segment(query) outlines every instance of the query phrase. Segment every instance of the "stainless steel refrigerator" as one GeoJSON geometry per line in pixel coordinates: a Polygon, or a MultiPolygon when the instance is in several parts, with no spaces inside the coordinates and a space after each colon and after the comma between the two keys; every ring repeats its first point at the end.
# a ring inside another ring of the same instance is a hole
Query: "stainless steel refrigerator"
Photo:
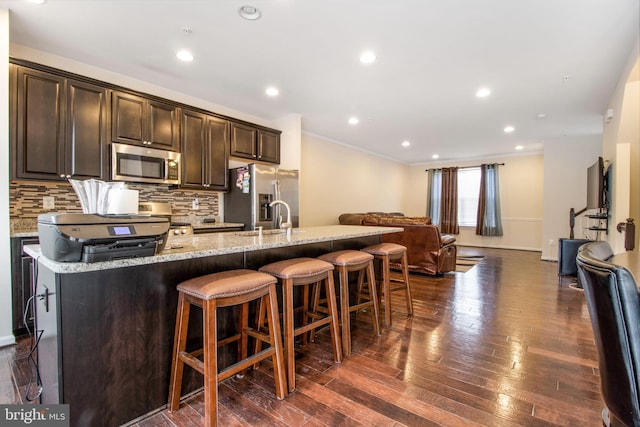
{"type": "Polygon", "coordinates": [[[290,205],[293,227],[299,227],[299,199],[298,190],[299,172],[295,170],[286,170],[273,166],[251,164],[246,167],[230,169],[230,189],[224,196],[224,222],[237,222],[245,224],[244,230],[254,230],[261,225],[265,229],[280,228],[280,224],[287,220],[286,208],[279,203],[271,207],[270,203],[276,200],[281,200],[290,205]]]}

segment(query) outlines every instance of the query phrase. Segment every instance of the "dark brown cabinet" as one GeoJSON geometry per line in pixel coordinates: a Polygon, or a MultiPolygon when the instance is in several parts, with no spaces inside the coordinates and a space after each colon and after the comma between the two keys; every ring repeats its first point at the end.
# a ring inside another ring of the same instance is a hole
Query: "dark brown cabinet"
{"type": "Polygon", "coordinates": [[[113,91],[112,96],[111,125],[111,138],[112,142],[144,146],[175,151],[180,151],[179,138],[179,108],[174,105],[123,92],[113,91]]]}
{"type": "Polygon", "coordinates": [[[107,178],[106,139],[106,103],[107,89],[98,86],[23,67],[11,65],[11,122],[13,126],[11,133],[14,163],[13,177],[27,179],[62,180],[69,178],[107,178]]]}
{"type": "Polygon", "coordinates": [[[108,143],[115,142],[181,152],[183,156],[183,187],[188,188],[227,191],[229,187],[228,167],[229,156],[274,164],[280,164],[280,131],[244,122],[193,107],[78,75],[22,60],[10,59],[10,111],[11,179],[63,181],[70,178],[83,179],[92,178],[110,180],[108,143]]]}
{"type": "Polygon", "coordinates": [[[230,134],[228,121],[216,117],[193,111],[183,110],[181,124],[182,129],[181,136],[183,171],[183,178],[182,187],[222,191],[226,191],[228,187],[228,151],[230,134]]]}
{"type": "Polygon", "coordinates": [[[231,134],[230,155],[236,157],[280,164],[280,133],[275,131],[269,131],[244,124],[231,122],[231,134]]]}
{"type": "Polygon", "coordinates": [[[16,336],[27,334],[27,327],[33,328],[33,310],[28,309],[29,304],[29,300],[33,292],[33,273],[32,275],[33,258],[24,253],[23,248],[26,245],[39,243],[38,237],[13,237],[11,241],[12,290],[13,331],[16,336]],[[25,319],[25,312],[27,315],[25,319]]]}
{"type": "Polygon", "coordinates": [[[279,164],[280,162],[280,133],[268,131],[259,128],[257,137],[258,139],[257,143],[258,153],[258,160],[279,164]]]}

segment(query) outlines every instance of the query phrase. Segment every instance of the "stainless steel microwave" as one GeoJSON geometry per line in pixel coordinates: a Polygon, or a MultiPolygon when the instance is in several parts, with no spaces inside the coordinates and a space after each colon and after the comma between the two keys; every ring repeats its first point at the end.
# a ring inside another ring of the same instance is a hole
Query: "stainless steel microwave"
{"type": "Polygon", "coordinates": [[[180,184],[181,170],[181,154],[176,152],[165,150],[148,148],[130,145],[116,143],[112,143],[111,156],[111,179],[115,181],[126,181],[175,185],[180,184]]]}

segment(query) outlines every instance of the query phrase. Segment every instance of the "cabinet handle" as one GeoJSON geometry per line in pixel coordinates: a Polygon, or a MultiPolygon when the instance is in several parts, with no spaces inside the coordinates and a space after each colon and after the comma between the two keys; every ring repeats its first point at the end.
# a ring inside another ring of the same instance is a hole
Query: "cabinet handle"
{"type": "Polygon", "coordinates": [[[63,173],[64,174],[60,174],[61,179],[62,178],[65,178],[65,174],[63,173]]]}
{"type": "Polygon", "coordinates": [[[71,175],[66,175],[66,177],[67,179],[71,178],[71,175]]]}

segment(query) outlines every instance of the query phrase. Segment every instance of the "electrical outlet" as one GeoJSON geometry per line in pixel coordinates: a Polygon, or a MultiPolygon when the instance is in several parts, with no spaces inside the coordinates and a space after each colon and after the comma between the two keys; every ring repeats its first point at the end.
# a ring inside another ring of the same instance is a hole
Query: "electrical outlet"
{"type": "Polygon", "coordinates": [[[43,209],[47,210],[51,210],[55,209],[55,197],[51,196],[44,196],[43,199],[43,209]]]}
{"type": "Polygon", "coordinates": [[[192,209],[195,210],[199,210],[199,200],[197,198],[192,201],[192,209]]]}

